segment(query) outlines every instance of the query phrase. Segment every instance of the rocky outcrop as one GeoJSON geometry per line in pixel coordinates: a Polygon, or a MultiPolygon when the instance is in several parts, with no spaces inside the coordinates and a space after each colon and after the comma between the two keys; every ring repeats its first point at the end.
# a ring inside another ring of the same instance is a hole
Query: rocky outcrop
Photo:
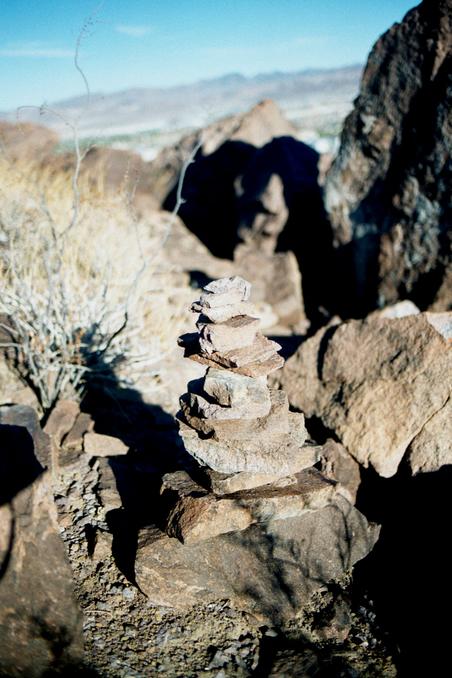
{"type": "Polygon", "coordinates": [[[21,423],[22,407],[10,407],[6,414],[2,411],[0,430],[1,460],[0,467],[0,674],[11,676],[42,676],[69,671],[82,661],[81,616],[73,597],[71,572],[59,533],[49,472],[45,471],[39,460],[38,450],[42,450],[42,435],[29,416],[21,423]]]}
{"type": "Polygon", "coordinates": [[[450,200],[452,127],[450,123],[451,95],[451,66],[452,0],[426,0],[409,12],[400,24],[396,24],[379,39],[370,54],[354,109],[345,122],[339,152],[327,177],[325,187],[325,203],[331,221],[340,270],[346,277],[346,285],[339,290],[342,309],[344,313],[365,315],[370,309],[409,297],[423,309],[434,303],[437,311],[449,309],[452,303],[450,230],[451,226],[450,200]]]}
{"type": "MultiPolygon", "coordinates": [[[[192,232],[196,234],[215,256],[234,260],[234,272],[251,280],[257,291],[256,300],[268,302],[281,313],[278,317],[281,324],[295,326],[306,319],[301,289],[301,280],[297,260],[302,256],[309,260],[305,253],[308,228],[312,220],[318,222],[318,216],[322,211],[320,191],[317,184],[318,153],[294,138],[296,131],[272,101],[263,101],[247,113],[222,120],[181,140],[177,146],[163,150],[150,166],[154,176],[153,191],[167,210],[175,205],[176,187],[184,162],[195,149],[195,158],[185,174],[183,192],[184,202],[179,211],[179,216],[192,232]],[[296,211],[301,209],[307,227],[300,233],[296,211]],[[276,283],[272,288],[279,290],[278,299],[271,295],[271,279],[276,283]],[[295,256],[287,251],[296,248],[295,256]],[[275,256],[276,248],[281,251],[275,256]]],[[[305,284],[311,284],[310,269],[305,284]]]]}
{"type": "Polygon", "coordinates": [[[319,418],[326,428],[332,430],[358,462],[365,466],[372,465],[381,476],[388,477],[396,473],[399,464],[409,448],[413,469],[428,463],[420,460],[420,445],[425,451],[431,446],[431,465],[448,456],[438,436],[435,444],[431,444],[431,435],[445,424],[444,438],[452,438],[451,421],[446,414],[451,387],[450,380],[445,376],[451,374],[452,358],[448,336],[448,326],[442,314],[426,313],[391,319],[375,316],[362,321],[351,321],[322,329],[315,336],[303,343],[284,368],[279,382],[287,392],[291,406],[303,410],[307,417],[319,418]],[[435,445],[441,445],[441,455],[435,445]]]}
{"type": "Polygon", "coordinates": [[[294,617],[308,602],[313,593],[332,580],[339,580],[372,548],[378,533],[351,504],[356,492],[356,464],[333,443],[324,448],[308,443],[303,414],[290,412],[285,393],[268,388],[267,375],[281,367],[283,360],[277,352],[279,345],[261,336],[249,302],[250,286],[242,277],[218,279],[206,286],[191,309],[199,315],[196,336],[181,337],[187,356],[209,366],[204,378],[188,383],[188,393],[181,397],[180,432],[186,451],[199,463],[188,473],[182,470],[164,475],[161,491],[167,507],[164,531],[155,528],[142,531],[139,540],[135,569],[138,585],[154,603],[183,609],[197,604],[227,598],[232,606],[281,624],[294,617]],[[313,468],[324,452],[325,475],[313,468]],[[175,577],[169,581],[167,571],[172,571],[175,577]]]}

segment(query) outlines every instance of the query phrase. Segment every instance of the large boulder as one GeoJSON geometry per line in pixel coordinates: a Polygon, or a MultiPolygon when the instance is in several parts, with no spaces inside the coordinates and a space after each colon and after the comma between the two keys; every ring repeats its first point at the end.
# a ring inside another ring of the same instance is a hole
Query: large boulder
{"type": "MultiPolygon", "coordinates": [[[[427,441],[442,426],[447,427],[441,435],[452,438],[452,421],[445,416],[445,407],[451,392],[450,376],[452,369],[452,355],[444,324],[437,323],[436,314],[429,313],[391,319],[375,316],[361,321],[355,320],[322,329],[313,337],[303,343],[281,371],[280,382],[292,406],[303,411],[307,418],[319,418],[324,426],[335,434],[357,461],[367,467],[370,463],[381,476],[388,477],[396,473],[399,463],[419,433],[427,441]]],[[[413,460],[419,455],[419,446],[410,449],[413,467],[427,463],[413,460]]],[[[445,452],[432,451],[437,458],[447,456],[445,452]]]]}
{"type": "Polygon", "coordinates": [[[409,297],[423,309],[434,303],[437,311],[449,309],[452,303],[450,231],[451,223],[450,203],[452,127],[450,122],[452,57],[451,52],[452,18],[452,0],[426,0],[409,12],[401,23],[393,26],[378,40],[370,54],[354,109],[345,122],[338,154],[327,177],[325,187],[325,204],[331,221],[342,281],[338,297],[343,313],[365,315],[370,309],[409,297]]]}
{"type": "MultiPolygon", "coordinates": [[[[20,424],[20,412],[16,409],[14,423],[0,425],[0,675],[11,676],[30,676],[31,678],[74,670],[81,663],[83,649],[80,612],[73,597],[71,571],[59,533],[49,471],[44,470],[35,453],[36,446],[42,445],[37,431],[31,428],[29,419],[20,424]]],[[[15,408],[10,408],[10,421],[15,408]]]]}

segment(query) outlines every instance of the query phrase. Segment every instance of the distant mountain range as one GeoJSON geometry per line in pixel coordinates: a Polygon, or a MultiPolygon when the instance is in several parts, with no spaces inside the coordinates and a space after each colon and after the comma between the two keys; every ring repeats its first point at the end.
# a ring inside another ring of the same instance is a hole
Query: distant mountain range
{"type": "MultiPolygon", "coordinates": [[[[80,117],[79,128],[82,136],[100,136],[120,134],[131,134],[146,130],[155,130],[166,132],[171,130],[204,126],[214,119],[248,109],[260,100],[268,98],[275,100],[292,120],[306,127],[335,121],[344,117],[358,91],[362,65],[354,65],[335,69],[313,69],[290,73],[276,72],[249,77],[234,73],[210,80],[202,80],[193,84],[166,88],[135,88],[108,94],[93,93],[88,102],[87,97],[77,97],[57,102],[51,106],[64,118],[71,120],[80,117]]],[[[56,116],[28,109],[21,113],[20,120],[47,125],[64,137],[70,133],[67,125],[56,116]]],[[[7,120],[16,120],[16,112],[4,112],[0,117],[7,120]]]]}

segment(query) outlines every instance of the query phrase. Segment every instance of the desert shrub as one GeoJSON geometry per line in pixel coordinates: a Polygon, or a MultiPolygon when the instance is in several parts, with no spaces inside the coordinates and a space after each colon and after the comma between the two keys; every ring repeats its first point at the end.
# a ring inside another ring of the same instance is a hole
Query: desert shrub
{"type": "Polygon", "coordinates": [[[0,157],[0,313],[3,320],[2,347],[7,353],[9,364],[35,392],[45,414],[60,397],[82,397],[88,380],[113,378],[133,381],[134,372],[150,371],[172,346],[181,313],[177,303],[169,305],[162,291],[164,284],[163,241],[170,225],[171,215],[160,216],[156,219],[137,220],[130,205],[130,196],[119,190],[115,195],[106,193],[96,177],[85,176],[78,184],[75,197],[72,174],[41,167],[31,161],[11,164],[5,157],[0,157]]]}

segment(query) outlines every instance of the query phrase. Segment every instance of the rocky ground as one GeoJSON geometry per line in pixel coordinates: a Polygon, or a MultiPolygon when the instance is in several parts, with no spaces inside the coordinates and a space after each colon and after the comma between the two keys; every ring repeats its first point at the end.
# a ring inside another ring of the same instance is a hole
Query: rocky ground
{"type": "MultiPolygon", "coordinates": [[[[130,676],[248,676],[359,677],[441,675],[448,664],[448,627],[444,625],[452,603],[449,573],[451,450],[451,278],[449,181],[450,129],[448,117],[451,0],[425,0],[379,40],[369,58],[355,107],[346,122],[338,155],[332,162],[293,137],[294,129],[272,101],[264,101],[245,114],[224,119],[186,137],[148,163],[136,157],[132,168],[141,176],[132,195],[137,219],[150,214],[163,234],[187,156],[195,156],[183,183],[186,200],[162,242],[156,290],[157,305],[168,304],[171,319],[196,302],[198,336],[183,341],[187,361],[174,341],[151,371],[126,384],[109,368],[107,384],[88,380],[82,402],[67,394],[45,412],[30,385],[18,379],[20,364],[11,344],[11,318],[1,317],[0,340],[10,347],[0,357],[0,675],[10,677],[55,675],[130,676]],[[252,313],[246,295],[212,307],[213,278],[243,276],[253,284],[252,313]]],[[[57,141],[53,133],[35,135],[35,129],[6,127],[12,163],[30,155],[29,139],[42,154],[41,168],[59,172],[52,151],[57,141]]],[[[130,156],[100,149],[85,158],[90,172],[102,172],[110,190],[119,190],[130,156]]],[[[182,320],[180,331],[194,330],[194,322],[182,320]]]]}

